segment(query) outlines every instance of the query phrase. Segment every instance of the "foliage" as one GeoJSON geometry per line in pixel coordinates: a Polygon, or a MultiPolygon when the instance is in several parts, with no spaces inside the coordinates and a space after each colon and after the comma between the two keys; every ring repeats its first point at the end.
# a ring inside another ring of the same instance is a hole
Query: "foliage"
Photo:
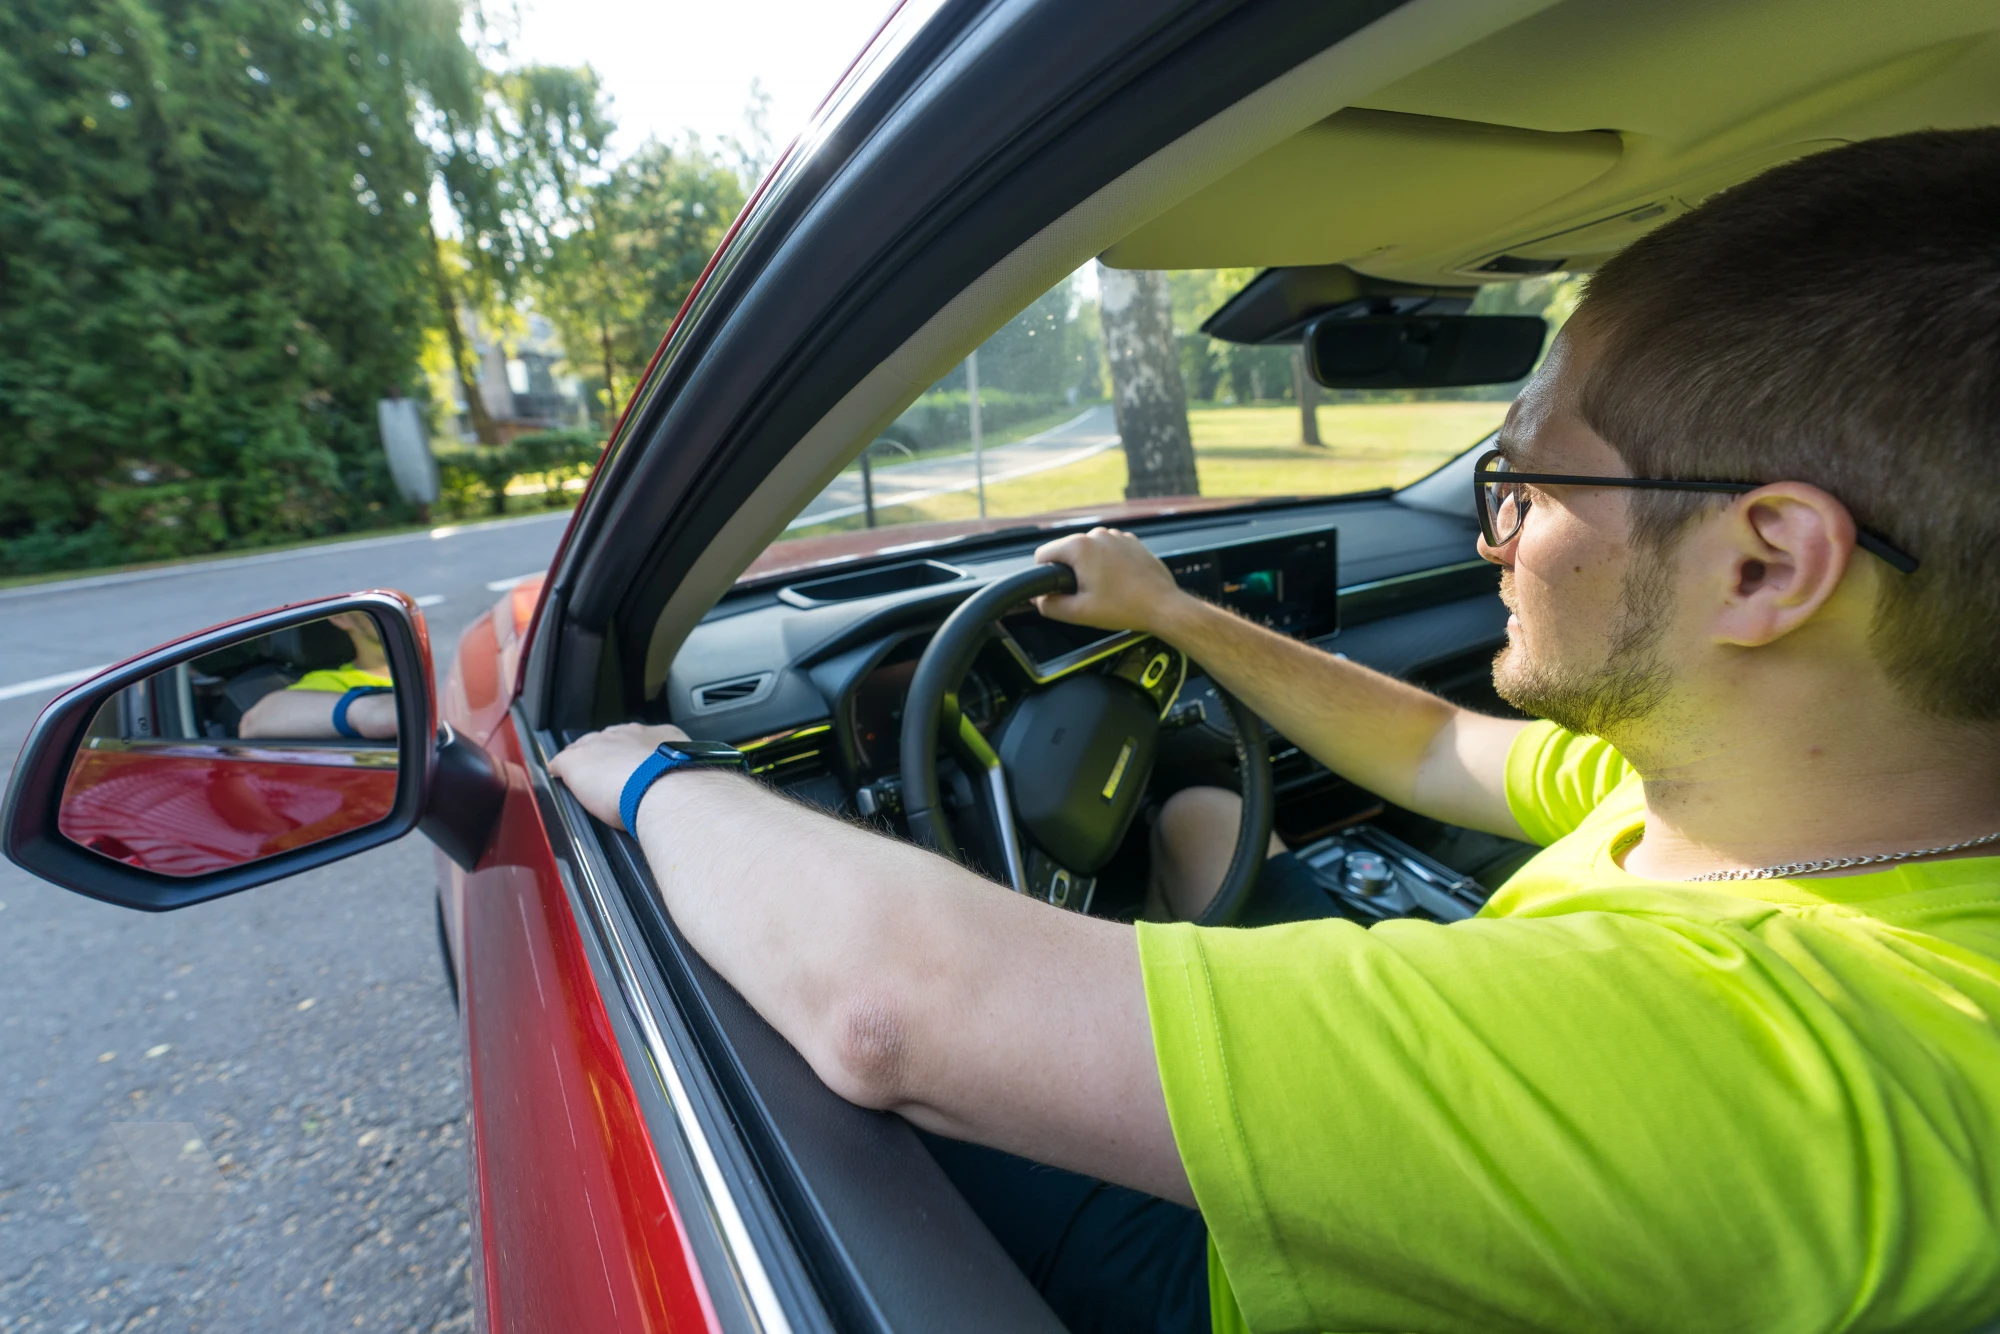
{"type": "Polygon", "coordinates": [[[426,154],[412,132],[412,84],[443,36],[456,42],[457,5],[439,0],[16,0],[0,9],[0,572],[181,555],[320,534],[401,517],[377,438],[374,401],[412,378],[424,322],[426,154]]]}
{"type": "Polygon", "coordinates": [[[726,162],[691,135],[677,148],[652,139],[577,199],[567,227],[549,227],[537,277],[543,308],[557,326],[575,370],[595,380],[602,420],[608,424],[622,408],[625,392],[636,382],[745,200],[742,180],[726,162]]]}
{"type": "Polygon", "coordinates": [[[600,458],[606,441],[598,432],[579,430],[525,434],[506,445],[444,448],[436,451],[440,470],[440,509],[451,517],[506,514],[508,487],[518,479],[532,476],[542,487],[543,504],[551,506],[564,504],[567,483],[588,476],[600,458]]]}

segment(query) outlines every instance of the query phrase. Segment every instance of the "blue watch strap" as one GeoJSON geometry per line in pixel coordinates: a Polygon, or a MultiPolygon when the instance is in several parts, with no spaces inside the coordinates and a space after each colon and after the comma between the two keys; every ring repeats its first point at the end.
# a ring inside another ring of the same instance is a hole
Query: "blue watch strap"
{"type": "Polygon", "coordinates": [[[340,736],[350,739],[362,739],[361,733],[353,728],[347,717],[349,707],[356,699],[367,696],[393,693],[392,687],[383,686],[356,686],[345,691],[334,705],[332,721],[335,730],[340,736]]]}
{"type": "Polygon", "coordinates": [[[663,743],[641,763],[627,780],[621,792],[619,807],[621,822],[627,832],[636,835],[636,817],[640,802],[653,783],[666,773],[690,762],[690,756],[663,743]]]}

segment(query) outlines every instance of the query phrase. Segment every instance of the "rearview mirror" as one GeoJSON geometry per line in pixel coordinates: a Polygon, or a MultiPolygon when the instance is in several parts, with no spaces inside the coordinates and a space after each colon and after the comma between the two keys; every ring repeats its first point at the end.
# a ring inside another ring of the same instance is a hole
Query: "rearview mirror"
{"type": "Polygon", "coordinates": [[[1547,326],[1538,316],[1453,315],[1324,318],[1308,327],[1304,336],[1308,371],[1317,383],[1335,389],[1395,389],[1456,387],[1512,383],[1532,371],[1546,338],[1547,326]]]}
{"type": "Polygon", "coordinates": [[[57,884],[109,902],[153,910],[181,907],[317,866],[400,837],[424,816],[438,755],[427,633],[413,604],[400,593],[370,592],[286,608],[202,632],[127,662],[73,689],[48,707],[34,725],[8,787],[4,817],[5,852],[18,865],[57,884]]]}

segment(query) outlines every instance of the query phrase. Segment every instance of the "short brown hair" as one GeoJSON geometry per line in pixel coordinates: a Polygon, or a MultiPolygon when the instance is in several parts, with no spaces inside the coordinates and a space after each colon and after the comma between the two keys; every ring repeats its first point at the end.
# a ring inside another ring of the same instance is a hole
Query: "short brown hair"
{"type": "MultiPolygon", "coordinates": [[[[1606,263],[1592,279],[1577,317],[1599,353],[1579,396],[1581,414],[1639,476],[1809,482],[1840,498],[1860,525],[1880,533],[1921,562],[1913,575],[1891,575],[1872,632],[1875,650],[1900,688],[1926,712],[1955,719],[2000,720],[2000,129],[1914,133],[1853,144],[1775,168],[1655,230],[1606,263]]],[[[1634,500],[1634,541],[1668,547],[1703,500],[1657,493],[1634,500]]]]}

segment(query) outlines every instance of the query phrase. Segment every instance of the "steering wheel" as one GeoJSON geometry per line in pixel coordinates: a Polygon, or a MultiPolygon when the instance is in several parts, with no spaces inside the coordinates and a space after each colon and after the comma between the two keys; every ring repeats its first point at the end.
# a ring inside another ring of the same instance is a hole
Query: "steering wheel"
{"type": "MultiPolygon", "coordinates": [[[[910,832],[923,845],[962,861],[941,800],[937,759],[939,737],[945,738],[979,787],[1013,888],[1061,906],[1084,907],[1098,871],[1113,857],[1140,805],[1155,754],[1162,705],[1148,691],[1158,683],[1165,653],[1139,653],[1135,660],[1147,663],[1137,680],[1081,669],[1041,682],[1016,705],[993,744],[959,710],[957,692],[967,670],[1003,615],[1041,594],[1075,592],[1075,573],[1068,565],[1043,564],[985,587],[961,604],[937,632],[919,661],[905,703],[900,747],[903,800],[910,832]]],[[[1250,710],[1217,687],[1232,727],[1241,773],[1242,815],[1230,865],[1221,887],[1198,920],[1202,925],[1227,925],[1238,917],[1261,870],[1273,822],[1274,796],[1263,724],[1250,710]]]]}

